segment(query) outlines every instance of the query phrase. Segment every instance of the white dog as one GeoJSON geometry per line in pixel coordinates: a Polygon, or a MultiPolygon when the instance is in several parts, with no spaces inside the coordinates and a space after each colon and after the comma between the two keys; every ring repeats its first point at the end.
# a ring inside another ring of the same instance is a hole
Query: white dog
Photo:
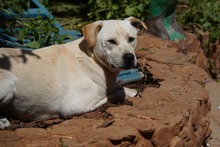
{"type": "MultiPolygon", "coordinates": [[[[82,114],[91,111],[104,104],[109,100],[119,97],[132,96],[136,95],[136,91],[126,88],[118,88],[116,82],[117,74],[123,69],[128,69],[136,66],[137,62],[134,51],[137,41],[137,34],[141,27],[146,28],[145,24],[141,21],[133,17],[129,17],[124,20],[112,20],[98,21],[87,25],[82,29],[84,37],[69,43],[59,45],[55,45],[32,51],[28,51],[16,49],[4,48],[0,49],[0,112],[13,116],[23,121],[42,120],[54,118],[71,118],[72,116],[82,114]]],[[[9,125],[7,119],[1,119],[0,124],[2,128],[9,125]]]]}

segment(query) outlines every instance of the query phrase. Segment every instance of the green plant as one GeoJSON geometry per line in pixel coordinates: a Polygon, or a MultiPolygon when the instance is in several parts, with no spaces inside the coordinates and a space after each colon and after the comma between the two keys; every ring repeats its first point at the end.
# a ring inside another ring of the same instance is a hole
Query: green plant
{"type": "Polygon", "coordinates": [[[61,145],[61,147],[68,147],[67,144],[66,146],[62,138],[60,138],[59,141],[61,145]]]}
{"type": "Polygon", "coordinates": [[[53,19],[47,18],[43,18],[39,16],[36,18],[31,18],[27,19],[17,18],[21,21],[22,25],[22,29],[18,32],[18,36],[17,37],[18,41],[22,42],[25,39],[30,41],[27,43],[26,44],[27,47],[35,49],[42,47],[47,46],[54,44],[58,44],[63,43],[64,40],[67,39],[71,39],[73,38],[69,35],[61,35],[59,34],[59,30],[55,25],[56,21],[53,19]]]}
{"type": "Polygon", "coordinates": [[[137,48],[137,50],[142,51],[150,51],[150,48],[146,48],[142,47],[143,48],[137,48]]]}
{"type": "Polygon", "coordinates": [[[93,0],[89,0],[89,6],[91,9],[90,13],[88,15],[91,20],[111,19],[122,19],[129,16],[133,16],[141,19],[144,20],[149,17],[149,13],[147,8],[150,2],[150,0],[138,0],[140,1],[134,0],[93,0]]]}
{"type": "Polygon", "coordinates": [[[218,43],[218,39],[220,42],[220,1],[212,0],[180,0],[179,7],[181,9],[178,9],[177,14],[177,21],[182,24],[182,25],[185,29],[186,30],[190,30],[197,35],[200,41],[201,41],[202,47],[207,58],[208,66],[208,70],[210,74],[211,74],[213,78],[216,78],[219,73],[220,69],[217,69],[216,66],[217,64],[213,58],[213,56],[216,52],[216,43],[218,43]],[[208,38],[204,40],[205,36],[208,36],[208,38]]]}
{"type": "Polygon", "coordinates": [[[182,10],[184,9],[180,9],[177,14],[178,14],[177,21],[180,22],[185,29],[189,29],[193,31],[194,32],[196,32],[196,29],[201,30],[204,32],[209,32],[210,36],[210,38],[209,38],[211,42],[216,42],[220,35],[220,10],[220,1],[212,0],[201,0],[203,1],[197,0],[180,0],[180,3],[185,6],[184,11],[182,10]]]}

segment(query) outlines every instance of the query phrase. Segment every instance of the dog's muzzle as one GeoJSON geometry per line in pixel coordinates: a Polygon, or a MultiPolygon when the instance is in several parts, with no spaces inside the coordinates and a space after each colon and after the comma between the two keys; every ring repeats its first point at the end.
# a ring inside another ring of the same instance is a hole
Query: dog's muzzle
{"type": "Polygon", "coordinates": [[[123,64],[124,64],[122,68],[125,69],[129,69],[135,66],[135,56],[131,53],[125,53],[123,56],[123,64]]]}

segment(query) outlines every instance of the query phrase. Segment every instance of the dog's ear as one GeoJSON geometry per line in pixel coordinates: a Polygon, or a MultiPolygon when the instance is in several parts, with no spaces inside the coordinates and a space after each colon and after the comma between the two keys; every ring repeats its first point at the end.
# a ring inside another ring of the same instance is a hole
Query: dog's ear
{"type": "Polygon", "coordinates": [[[89,47],[94,47],[96,42],[97,33],[101,30],[102,26],[102,21],[97,21],[93,23],[87,25],[82,28],[83,35],[89,47]]]}
{"type": "Polygon", "coordinates": [[[130,21],[131,25],[135,27],[137,30],[137,31],[141,31],[144,27],[145,30],[149,30],[148,29],[145,23],[139,19],[136,18],[131,16],[131,17],[126,18],[124,19],[130,21]]]}

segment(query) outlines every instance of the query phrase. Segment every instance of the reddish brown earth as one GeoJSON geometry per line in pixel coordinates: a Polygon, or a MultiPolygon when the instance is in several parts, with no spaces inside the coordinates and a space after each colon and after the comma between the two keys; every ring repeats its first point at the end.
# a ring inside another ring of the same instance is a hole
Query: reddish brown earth
{"type": "Polygon", "coordinates": [[[137,55],[139,63],[139,67],[144,73],[146,77],[140,81],[129,84],[127,86],[135,88],[141,91],[141,97],[131,98],[121,104],[109,104],[93,112],[67,120],[62,120],[58,119],[41,122],[32,122],[26,123],[11,119],[12,126],[6,130],[0,132],[0,146],[71,146],[98,146],[102,147],[106,146],[123,146],[164,147],[168,146],[173,147],[199,147],[209,138],[211,131],[209,127],[210,121],[210,114],[211,106],[207,92],[204,86],[205,82],[209,80],[209,75],[201,68],[205,69],[206,63],[203,55],[195,36],[188,34],[186,40],[177,43],[169,41],[165,41],[151,36],[140,35],[137,50],[137,55]]]}

